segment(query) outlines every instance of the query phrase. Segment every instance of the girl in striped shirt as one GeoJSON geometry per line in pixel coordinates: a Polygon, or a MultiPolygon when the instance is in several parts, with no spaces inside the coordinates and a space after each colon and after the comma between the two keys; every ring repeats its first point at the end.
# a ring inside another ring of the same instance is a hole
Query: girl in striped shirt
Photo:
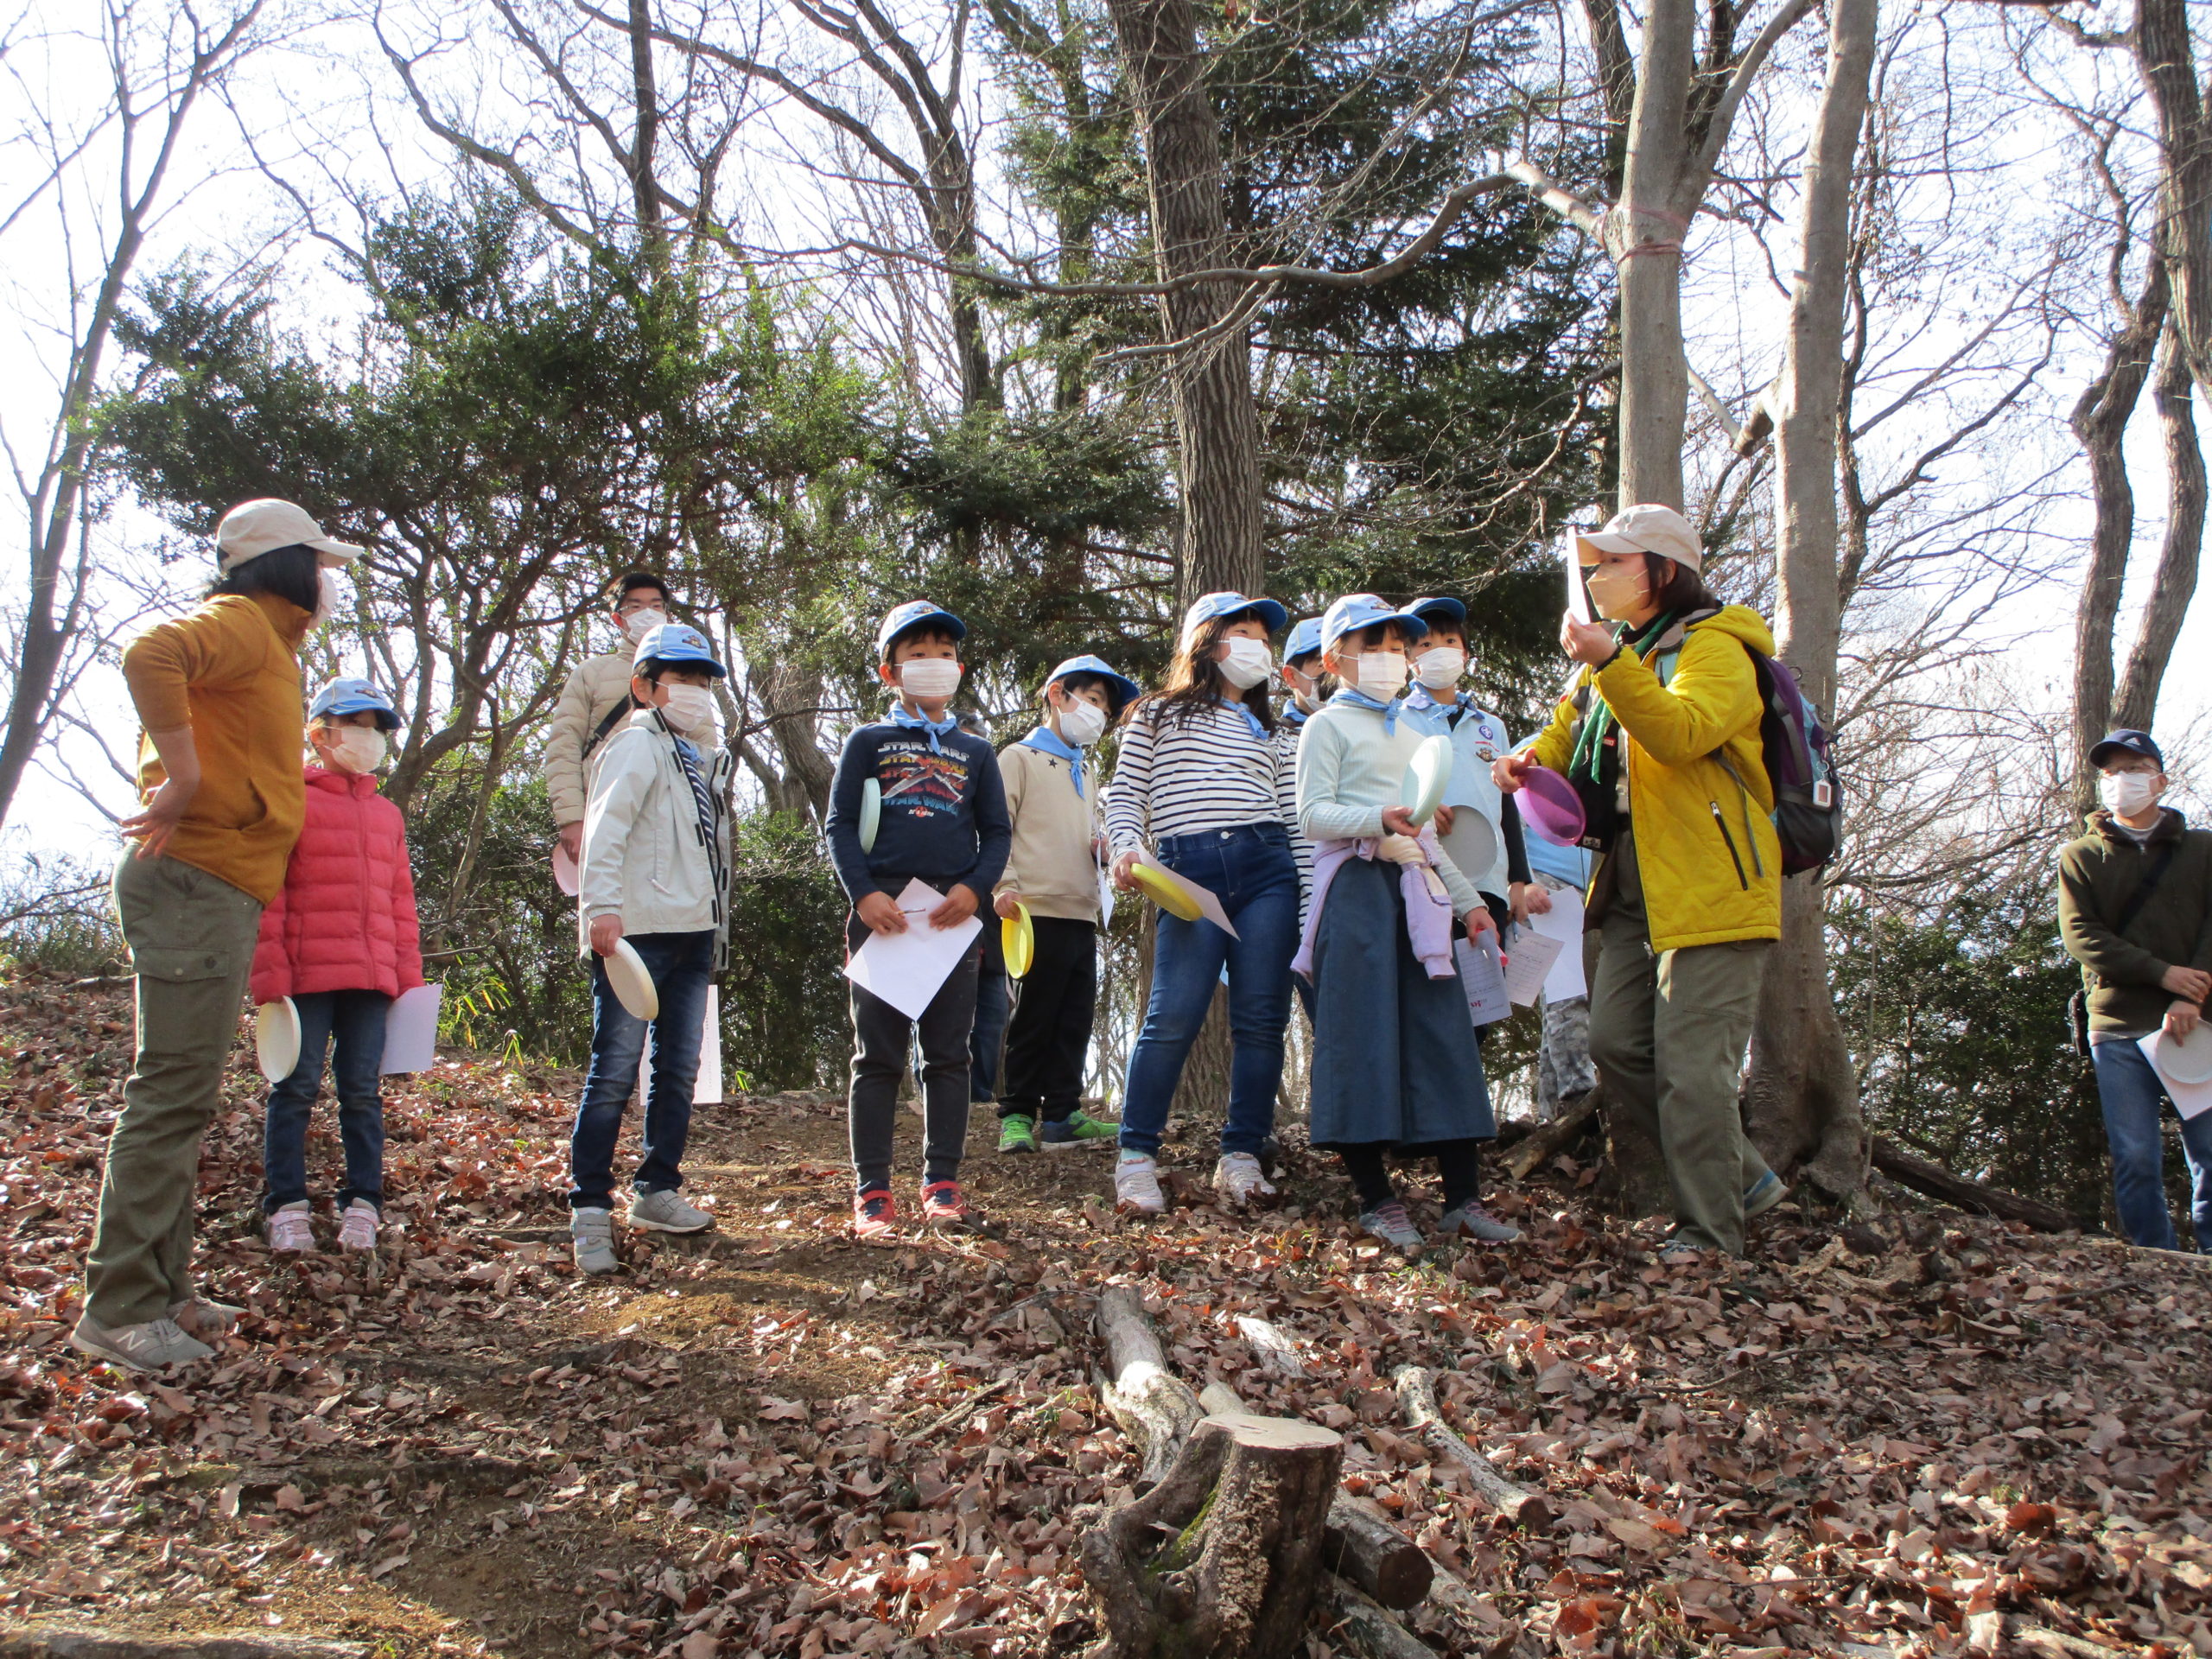
{"type": "Polygon", "coordinates": [[[1172,1100],[1225,963],[1233,1048],[1230,1098],[1213,1182],[1224,1202],[1238,1206],[1274,1196],[1258,1157],[1272,1130],[1291,995],[1290,960],[1297,947],[1301,890],[1290,836],[1296,821],[1294,760],[1275,739],[1276,718],[1268,703],[1269,638],[1287,623],[1286,609],[1272,600],[1218,592],[1192,605],[1165,684],[1127,711],[1105,820],[1117,887],[1139,891],[1130,870],[1148,841],[1159,862],[1216,894],[1237,931],[1235,938],[1211,922],[1160,914],[1147,1011],[1127,1069],[1116,1179],[1117,1206],[1127,1213],[1159,1214],[1164,1208],[1155,1160],[1172,1100]]]}

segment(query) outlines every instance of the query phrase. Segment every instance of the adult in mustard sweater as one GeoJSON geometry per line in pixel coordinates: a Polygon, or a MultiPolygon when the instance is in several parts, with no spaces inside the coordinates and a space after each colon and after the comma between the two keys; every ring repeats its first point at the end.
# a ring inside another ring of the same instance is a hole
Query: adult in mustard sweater
{"type": "Polygon", "coordinates": [[[1590,597],[1604,623],[1563,620],[1560,645],[1583,668],[1548,727],[1522,752],[1494,764],[1495,781],[1511,791],[1538,765],[1568,775],[1586,806],[1588,845],[1604,855],[1592,882],[1585,925],[1599,931],[1599,957],[1591,990],[1590,1050],[1612,1103],[1637,1119],[1662,1149],[1672,1187],[1676,1229],[1662,1259],[1682,1264],[1711,1249],[1741,1254],[1745,1219],[1778,1203],[1786,1190],[1744,1134],[1737,1096],[1767,952],[1780,932],[1781,861],[1759,734],[1760,701],[1750,649],[1770,654],[1774,641],[1765,622],[1748,607],[1719,605],[1701,582],[1701,548],[1691,526],[1670,507],[1631,506],[1595,534],[1575,538],[1590,597]]]}
{"type": "Polygon", "coordinates": [[[108,1151],[74,1347],[133,1370],[207,1357],[239,1312],[199,1297],[189,1274],[200,1141],[216,1105],[264,907],[280,890],[305,811],[300,737],[303,715],[297,648],[322,612],[327,569],[358,557],[362,549],[328,538],[308,512],[288,502],[262,499],[232,508],[217,531],[220,577],[200,608],[143,632],[124,652],[123,671],[143,726],[138,774],[143,809],[120,826],[137,845],[123,855],[112,880],[115,901],[136,976],[137,1056],[108,1151]]]}

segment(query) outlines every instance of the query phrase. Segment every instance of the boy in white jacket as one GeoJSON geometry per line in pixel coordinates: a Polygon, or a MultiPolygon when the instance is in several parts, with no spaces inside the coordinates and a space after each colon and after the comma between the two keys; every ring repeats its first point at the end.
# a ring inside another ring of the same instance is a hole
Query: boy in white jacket
{"type": "Polygon", "coordinates": [[[703,1036],[708,994],[726,923],[730,756],[716,742],[717,714],[712,683],[727,674],[702,634],[681,624],[663,624],[639,641],[629,690],[637,709],[608,739],[597,762],[584,828],[579,911],[594,969],[594,1028],[590,1065],[572,1132],[570,1207],[576,1265],[586,1273],[609,1273],[618,1266],[612,1245],[613,1155],[626,1105],[635,1092],[649,1028],[653,1061],[628,1223],[634,1228],[686,1234],[707,1229],[713,1218],[680,1197],[681,1169],[703,1036]],[[652,976],[658,1011],[650,1021],[631,1014],[614,994],[606,963],[626,941],[652,976]]]}

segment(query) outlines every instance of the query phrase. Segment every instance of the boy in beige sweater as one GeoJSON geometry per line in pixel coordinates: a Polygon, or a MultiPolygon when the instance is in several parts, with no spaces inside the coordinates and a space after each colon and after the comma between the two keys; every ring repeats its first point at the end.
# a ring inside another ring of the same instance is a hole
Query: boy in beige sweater
{"type": "Polygon", "coordinates": [[[1001,1154],[1113,1145],[1119,1125],[1090,1118],[1078,1106],[1094,1017],[1096,987],[1096,926],[1098,916],[1097,779],[1085,766],[1084,750],[1097,741],[1141,689],[1093,655],[1065,661],[1048,676],[1043,691],[1044,723],[999,757],[1013,832],[1012,849],[996,892],[995,907],[1001,918],[1014,919],[1026,907],[1034,935],[1033,956],[1007,1030],[1003,1079],[998,1098],[1001,1154]]]}

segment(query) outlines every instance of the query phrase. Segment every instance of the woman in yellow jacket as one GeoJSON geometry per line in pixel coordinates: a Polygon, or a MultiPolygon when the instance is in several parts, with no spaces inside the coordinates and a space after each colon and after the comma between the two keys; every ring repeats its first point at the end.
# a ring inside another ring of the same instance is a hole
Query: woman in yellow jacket
{"type": "Polygon", "coordinates": [[[1761,747],[1759,692],[1748,647],[1770,655],[1775,645],[1766,623],[1750,607],[1721,605],[1701,582],[1701,548],[1691,526],[1670,507],[1629,507],[1596,534],[1575,538],[1592,601],[1605,623],[1562,622],[1561,646],[1584,667],[1546,728],[1522,752],[1495,763],[1497,784],[1512,791],[1539,765],[1568,775],[1589,819],[1585,842],[1603,854],[1589,893],[1586,925],[1599,934],[1590,1014],[1590,1048],[1611,1101],[1640,1122],[1662,1149],[1673,1191],[1676,1230],[1662,1259],[1682,1263],[1712,1249],[1741,1253],[1745,1220],[1779,1202],[1786,1191],[1743,1132],[1737,1095],[1769,944],[1780,935],[1781,857],[1761,747]]]}

